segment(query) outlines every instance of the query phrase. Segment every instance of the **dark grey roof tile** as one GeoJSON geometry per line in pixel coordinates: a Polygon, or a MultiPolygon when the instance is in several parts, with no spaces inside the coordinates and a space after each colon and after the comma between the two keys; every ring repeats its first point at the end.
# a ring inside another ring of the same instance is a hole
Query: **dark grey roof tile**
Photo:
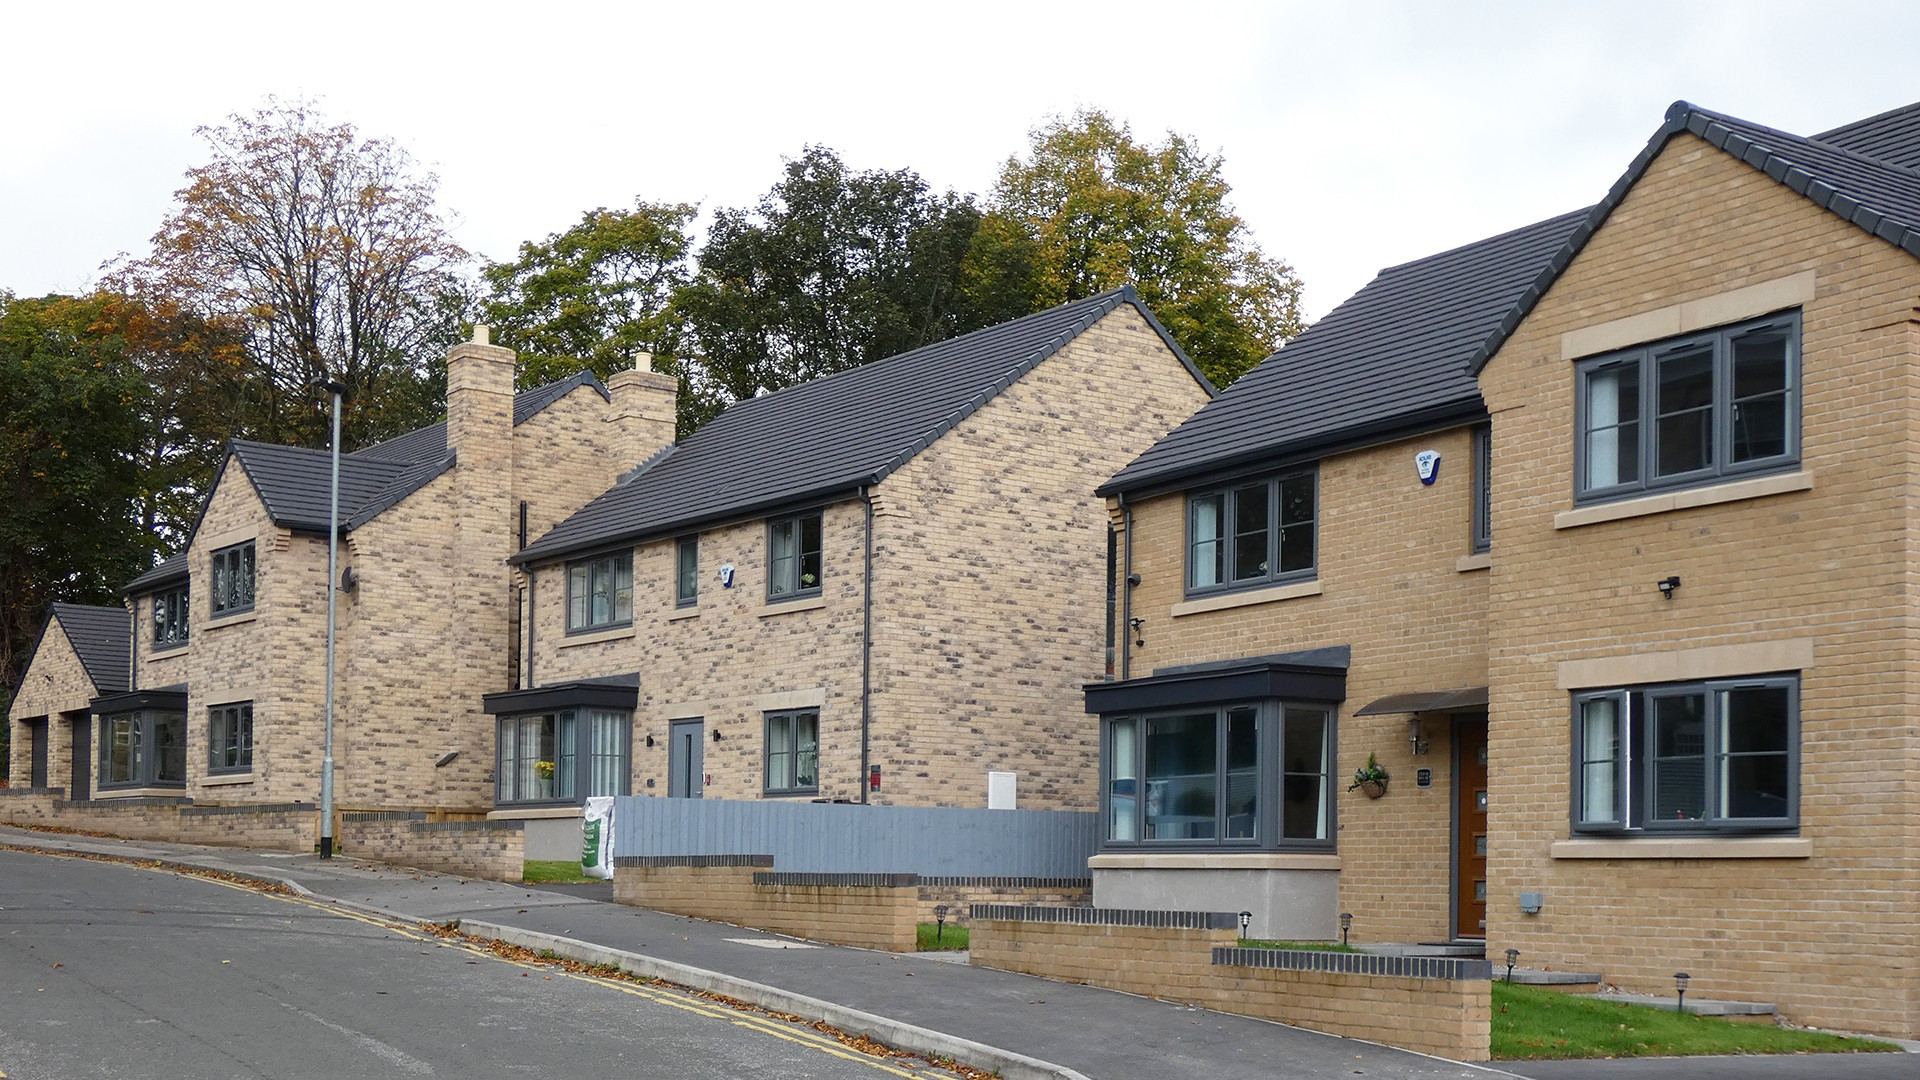
{"type": "Polygon", "coordinates": [[[185,583],[189,576],[186,552],[182,551],[162,560],[151,569],[132,580],[122,589],[123,595],[133,595],[156,590],[160,587],[178,582],[185,583]]]}
{"type": "Polygon", "coordinates": [[[57,621],[100,694],[123,692],[129,688],[130,651],[132,626],[128,612],[125,608],[56,603],[51,606],[50,620],[57,621]]]}

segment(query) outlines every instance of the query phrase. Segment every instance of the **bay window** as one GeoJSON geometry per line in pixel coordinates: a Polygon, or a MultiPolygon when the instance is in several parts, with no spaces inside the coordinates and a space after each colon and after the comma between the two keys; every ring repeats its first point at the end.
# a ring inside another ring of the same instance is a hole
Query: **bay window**
{"type": "Polygon", "coordinates": [[[577,804],[589,797],[627,794],[630,786],[630,712],[580,706],[539,713],[501,716],[497,721],[496,802],[502,805],[520,803],[577,804]]]}

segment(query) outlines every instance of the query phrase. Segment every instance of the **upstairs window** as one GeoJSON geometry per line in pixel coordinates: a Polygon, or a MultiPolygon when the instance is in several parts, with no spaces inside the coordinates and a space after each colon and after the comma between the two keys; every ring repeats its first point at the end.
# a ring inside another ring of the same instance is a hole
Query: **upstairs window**
{"type": "Polygon", "coordinates": [[[173,649],[187,644],[189,635],[189,619],[188,588],[183,586],[156,594],[153,599],[153,647],[157,650],[173,649]]]}
{"type": "Polygon", "coordinates": [[[822,549],[822,512],[817,511],[769,521],[769,547],[768,600],[782,600],[819,595],[821,591],[822,549]]]}
{"type": "Polygon", "coordinates": [[[632,551],[570,563],[568,567],[567,606],[567,631],[573,633],[630,625],[632,620],[632,551]]]}
{"type": "Polygon", "coordinates": [[[1798,825],[1798,678],[1791,676],[1771,677],[1616,689],[1578,694],[1574,700],[1573,765],[1573,829],[1588,833],[1665,832],[1695,833],[1790,830],[1798,825]]]}
{"type": "Polygon", "coordinates": [[[1800,315],[1793,312],[1583,361],[1577,365],[1578,425],[1576,456],[1576,497],[1585,501],[1628,496],[1652,490],[1697,485],[1796,465],[1799,457],[1799,389],[1800,315]]]}
{"type": "Polygon", "coordinates": [[[677,608],[696,605],[698,597],[698,536],[680,537],[676,545],[676,589],[675,600],[677,608]]]}
{"type": "Polygon", "coordinates": [[[1311,578],[1316,572],[1316,474],[1310,469],[1190,496],[1188,506],[1188,590],[1190,594],[1250,587],[1311,578]]]}
{"type": "Polygon", "coordinates": [[[1475,429],[1472,437],[1474,474],[1472,495],[1473,499],[1471,550],[1475,553],[1489,552],[1491,547],[1491,430],[1487,425],[1475,429]]]}
{"type": "Polygon", "coordinates": [[[253,610],[255,600],[255,542],[249,541],[214,551],[211,557],[210,592],[211,615],[217,618],[253,610]]]}

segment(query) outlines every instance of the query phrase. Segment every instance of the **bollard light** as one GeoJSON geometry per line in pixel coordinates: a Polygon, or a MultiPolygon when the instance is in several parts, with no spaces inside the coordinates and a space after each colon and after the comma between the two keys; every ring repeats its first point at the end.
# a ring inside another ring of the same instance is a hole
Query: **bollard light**
{"type": "Polygon", "coordinates": [[[1343,947],[1348,946],[1349,942],[1349,932],[1354,916],[1350,913],[1342,912],[1339,917],[1341,932],[1341,939],[1343,947]]]}
{"type": "Polygon", "coordinates": [[[941,904],[935,906],[933,910],[936,918],[936,945],[942,941],[944,928],[944,922],[950,910],[949,905],[941,904]]]}
{"type": "Polygon", "coordinates": [[[1505,952],[1506,970],[1507,968],[1506,982],[1511,984],[1512,980],[1512,975],[1514,967],[1520,954],[1516,948],[1507,948],[1505,952]]]}
{"type": "Polygon", "coordinates": [[[1240,936],[1243,940],[1247,937],[1252,915],[1251,911],[1242,910],[1238,915],[1240,930],[1240,936]]]}
{"type": "Polygon", "coordinates": [[[1684,1012],[1684,996],[1687,990],[1690,979],[1690,974],[1685,972],[1677,972],[1674,976],[1677,993],[1676,1012],[1684,1012]]]}

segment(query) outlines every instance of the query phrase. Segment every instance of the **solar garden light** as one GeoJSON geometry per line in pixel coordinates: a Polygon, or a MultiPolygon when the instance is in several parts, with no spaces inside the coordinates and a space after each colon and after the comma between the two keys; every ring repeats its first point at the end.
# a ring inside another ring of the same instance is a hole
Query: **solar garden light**
{"type": "Polygon", "coordinates": [[[1341,930],[1341,942],[1343,947],[1348,946],[1349,931],[1353,920],[1353,914],[1344,912],[1340,914],[1339,919],[1341,930]]]}
{"type": "Polygon", "coordinates": [[[1674,976],[1677,992],[1677,999],[1676,1012],[1684,1012],[1684,996],[1687,990],[1690,979],[1689,973],[1683,972],[1677,972],[1674,976]]]}
{"type": "Polygon", "coordinates": [[[1507,948],[1505,952],[1506,970],[1506,982],[1511,984],[1512,980],[1512,975],[1514,967],[1520,954],[1519,950],[1515,948],[1507,948]]]}
{"type": "Polygon", "coordinates": [[[1252,915],[1250,911],[1244,910],[1238,913],[1238,917],[1240,929],[1240,938],[1244,940],[1247,937],[1252,915]]]}
{"type": "Polygon", "coordinates": [[[950,910],[949,906],[945,904],[935,905],[933,910],[936,920],[936,944],[940,943],[943,936],[944,922],[950,910]]]}

